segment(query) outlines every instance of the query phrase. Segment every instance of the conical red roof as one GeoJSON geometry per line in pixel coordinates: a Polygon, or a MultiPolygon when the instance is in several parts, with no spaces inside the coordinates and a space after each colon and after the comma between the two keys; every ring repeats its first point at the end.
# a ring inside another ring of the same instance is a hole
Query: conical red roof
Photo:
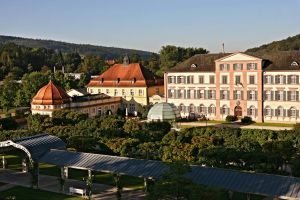
{"type": "Polygon", "coordinates": [[[33,98],[32,103],[32,104],[39,105],[57,105],[67,103],[71,102],[70,101],[70,97],[63,88],[60,87],[54,84],[52,80],[50,80],[48,84],[42,87],[33,98]]]}

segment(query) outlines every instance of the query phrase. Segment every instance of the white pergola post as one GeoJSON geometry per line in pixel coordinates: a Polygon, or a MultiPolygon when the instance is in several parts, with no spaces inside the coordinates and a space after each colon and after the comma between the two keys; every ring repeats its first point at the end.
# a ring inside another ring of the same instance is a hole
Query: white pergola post
{"type": "Polygon", "coordinates": [[[28,171],[28,164],[27,159],[25,156],[22,160],[22,172],[27,173],[28,171]]]}
{"type": "Polygon", "coordinates": [[[65,167],[65,166],[61,168],[62,170],[63,178],[68,179],[68,167],[65,167]]]}
{"type": "Polygon", "coordinates": [[[4,154],[2,157],[2,168],[5,169],[6,167],[6,162],[4,154]]]}
{"type": "Polygon", "coordinates": [[[88,176],[91,180],[92,176],[92,171],[90,170],[88,170],[88,176]]]}

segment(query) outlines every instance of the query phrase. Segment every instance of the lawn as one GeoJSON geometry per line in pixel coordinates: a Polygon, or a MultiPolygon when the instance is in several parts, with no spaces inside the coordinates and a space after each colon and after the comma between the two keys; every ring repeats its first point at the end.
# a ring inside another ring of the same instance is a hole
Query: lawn
{"type": "MultiPolygon", "coordinates": [[[[140,178],[123,175],[120,179],[122,186],[125,187],[133,189],[142,189],[144,188],[144,184],[143,179],[140,178]]],[[[7,159],[7,168],[10,169],[14,170],[21,171],[22,167],[21,162],[21,155],[18,151],[13,153],[16,155],[5,155],[6,161],[7,159]]],[[[40,163],[39,168],[40,175],[41,174],[60,177],[59,176],[61,175],[61,171],[60,167],[54,165],[42,163],[40,163]]],[[[94,178],[94,182],[109,185],[115,186],[115,181],[114,183],[113,175],[110,173],[97,172],[93,172],[94,178]]],[[[72,179],[84,181],[82,179],[88,176],[88,174],[87,170],[82,170],[69,168],[69,178],[72,179]]]]}
{"type": "Polygon", "coordinates": [[[36,189],[27,188],[19,186],[0,192],[0,199],[6,199],[25,200],[83,200],[83,198],[70,196],[62,194],[45,191],[36,189]]]}

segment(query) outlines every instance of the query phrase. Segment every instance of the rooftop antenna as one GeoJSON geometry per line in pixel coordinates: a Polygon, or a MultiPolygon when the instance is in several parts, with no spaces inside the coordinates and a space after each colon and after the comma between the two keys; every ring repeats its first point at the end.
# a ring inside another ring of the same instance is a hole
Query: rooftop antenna
{"type": "Polygon", "coordinates": [[[222,45],[222,53],[225,54],[225,46],[223,42],[222,45]]]}

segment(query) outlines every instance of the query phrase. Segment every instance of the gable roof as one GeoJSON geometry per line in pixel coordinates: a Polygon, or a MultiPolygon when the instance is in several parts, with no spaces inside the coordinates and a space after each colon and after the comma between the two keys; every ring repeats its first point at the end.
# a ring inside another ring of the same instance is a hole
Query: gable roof
{"type": "Polygon", "coordinates": [[[215,61],[215,62],[226,61],[227,61],[227,59],[234,57],[235,57],[237,58],[233,60],[240,61],[241,59],[245,59],[246,58],[250,60],[261,60],[261,58],[251,55],[249,55],[245,53],[239,52],[235,52],[237,53],[233,53],[224,57],[220,58],[216,60],[215,61]]]}
{"type": "Polygon", "coordinates": [[[99,86],[105,86],[122,87],[126,86],[133,87],[141,87],[155,85],[163,85],[163,79],[160,78],[156,76],[151,72],[149,70],[142,66],[138,63],[131,63],[127,65],[121,64],[116,64],[111,67],[101,74],[96,78],[91,80],[89,84],[87,85],[88,87],[99,86]]]}

